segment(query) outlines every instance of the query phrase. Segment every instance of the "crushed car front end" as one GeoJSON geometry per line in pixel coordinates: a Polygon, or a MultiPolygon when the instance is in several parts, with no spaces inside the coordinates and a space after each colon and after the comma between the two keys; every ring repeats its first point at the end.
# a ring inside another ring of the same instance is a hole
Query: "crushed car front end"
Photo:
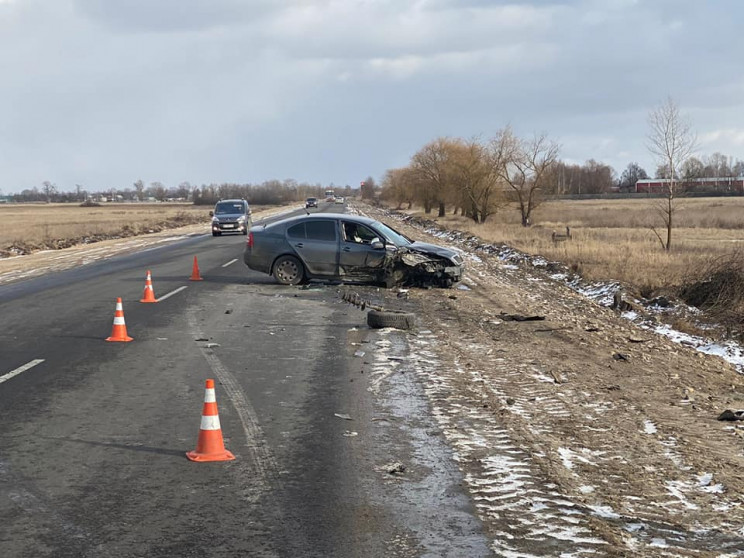
{"type": "Polygon", "coordinates": [[[462,256],[454,250],[435,245],[418,242],[414,242],[389,253],[385,267],[385,283],[391,285],[429,287],[449,287],[462,279],[464,264],[462,256]]]}

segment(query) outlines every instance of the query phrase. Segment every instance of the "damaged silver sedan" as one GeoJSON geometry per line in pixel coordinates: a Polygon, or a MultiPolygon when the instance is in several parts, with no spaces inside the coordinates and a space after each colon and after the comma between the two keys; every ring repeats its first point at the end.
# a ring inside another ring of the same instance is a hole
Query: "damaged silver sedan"
{"type": "Polygon", "coordinates": [[[415,241],[379,221],[359,216],[342,214],[312,214],[292,218],[266,225],[255,226],[250,229],[244,255],[244,262],[250,269],[273,275],[280,284],[294,285],[311,280],[338,281],[352,283],[378,283],[390,288],[394,286],[430,286],[449,287],[462,278],[463,262],[461,255],[454,250],[435,245],[415,241]]]}

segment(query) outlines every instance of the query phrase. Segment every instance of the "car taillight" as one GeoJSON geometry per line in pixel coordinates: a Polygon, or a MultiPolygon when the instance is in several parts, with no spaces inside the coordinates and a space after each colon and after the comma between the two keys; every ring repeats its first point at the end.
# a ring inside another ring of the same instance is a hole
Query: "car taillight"
{"type": "Polygon", "coordinates": [[[247,243],[247,248],[251,249],[253,248],[254,240],[253,233],[251,232],[250,231],[248,236],[247,243]]]}

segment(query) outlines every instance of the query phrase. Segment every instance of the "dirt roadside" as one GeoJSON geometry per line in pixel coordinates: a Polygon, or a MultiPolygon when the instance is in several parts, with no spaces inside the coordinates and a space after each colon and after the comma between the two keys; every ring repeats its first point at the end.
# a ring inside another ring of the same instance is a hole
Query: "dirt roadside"
{"type": "MultiPolygon", "coordinates": [[[[558,556],[563,552],[615,556],[744,556],[744,422],[723,422],[716,419],[724,409],[744,409],[744,376],[721,358],[700,353],[639,327],[549,277],[548,272],[529,266],[506,265],[493,256],[454,243],[450,246],[463,249],[467,268],[465,279],[458,289],[410,290],[404,303],[390,292],[384,294],[387,308],[416,307],[422,330],[411,340],[412,354],[443,432],[454,449],[484,524],[496,541],[493,548],[498,556],[558,556]],[[535,321],[513,321],[509,315],[545,317],[535,321]]],[[[415,238],[423,239],[426,233],[397,220],[393,226],[415,238]]],[[[375,218],[391,220],[385,212],[363,208],[375,218]]]]}

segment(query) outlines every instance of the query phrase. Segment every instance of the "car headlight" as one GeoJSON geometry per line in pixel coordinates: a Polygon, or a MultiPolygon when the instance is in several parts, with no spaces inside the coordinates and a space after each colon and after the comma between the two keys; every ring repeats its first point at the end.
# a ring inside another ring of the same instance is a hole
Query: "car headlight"
{"type": "Polygon", "coordinates": [[[236,220],[240,223],[245,223],[246,219],[246,217],[245,216],[241,216],[236,220]]]}

